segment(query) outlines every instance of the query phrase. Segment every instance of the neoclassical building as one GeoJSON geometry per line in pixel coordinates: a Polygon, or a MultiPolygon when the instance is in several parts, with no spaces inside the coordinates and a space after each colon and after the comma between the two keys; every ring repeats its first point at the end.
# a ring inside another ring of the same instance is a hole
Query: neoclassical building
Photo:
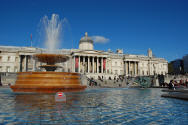
{"type": "MultiPolygon", "coordinates": [[[[164,74],[168,73],[168,63],[165,59],[153,57],[152,50],[148,48],[148,55],[138,55],[124,54],[122,50],[118,48],[116,52],[95,50],[93,41],[88,35],[86,31],[84,38],[82,37],[79,42],[79,49],[65,49],[57,50],[56,53],[66,55],[70,58],[67,62],[63,63],[58,63],[62,68],[57,69],[56,71],[61,72],[78,72],[82,74],[86,74],[89,77],[98,78],[98,76],[102,76],[106,78],[110,76],[112,77],[120,75],[133,76],[141,76],[159,74],[164,74]]],[[[38,61],[33,59],[33,55],[37,53],[46,53],[47,51],[46,49],[30,47],[22,47],[4,46],[0,46],[0,72],[14,72],[37,71],[42,71],[45,69],[41,69],[37,66],[42,65],[38,61]]]]}

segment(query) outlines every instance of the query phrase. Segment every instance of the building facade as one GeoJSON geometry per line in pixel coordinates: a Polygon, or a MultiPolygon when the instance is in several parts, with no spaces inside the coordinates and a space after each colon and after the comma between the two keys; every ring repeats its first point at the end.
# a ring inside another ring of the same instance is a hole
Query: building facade
{"type": "Polygon", "coordinates": [[[184,56],[183,59],[183,63],[184,73],[188,73],[188,54],[184,56]]]}
{"type": "MultiPolygon", "coordinates": [[[[82,74],[86,74],[89,77],[98,78],[98,76],[103,76],[107,78],[116,76],[120,75],[131,76],[139,76],[154,75],[161,74],[165,75],[168,71],[168,63],[165,59],[161,58],[157,58],[152,56],[152,50],[148,49],[148,56],[142,55],[138,55],[124,54],[122,49],[121,51],[119,48],[115,54],[111,51],[106,51],[94,50],[93,40],[89,37],[87,33],[85,33],[85,36],[80,39],[79,45],[79,49],[67,49],[57,50],[57,52],[55,53],[67,55],[70,58],[67,62],[56,64],[61,66],[62,68],[57,69],[56,71],[61,72],[78,72],[82,74]]],[[[0,72],[18,72],[37,71],[41,71],[45,70],[38,67],[42,64],[41,63],[33,59],[33,55],[39,53],[45,53],[48,51],[42,48],[24,47],[1,46],[0,47],[0,72]]]]}

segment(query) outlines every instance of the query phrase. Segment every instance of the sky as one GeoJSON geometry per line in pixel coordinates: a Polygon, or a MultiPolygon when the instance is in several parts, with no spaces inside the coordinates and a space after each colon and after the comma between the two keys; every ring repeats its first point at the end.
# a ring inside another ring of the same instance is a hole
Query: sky
{"type": "Polygon", "coordinates": [[[31,46],[30,36],[32,33],[33,45],[35,47],[43,47],[43,41],[40,34],[41,26],[40,20],[45,16],[51,17],[52,14],[58,14],[61,19],[66,19],[66,22],[63,26],[62,38],[60,48],[69,49],[74,48],[78,48],[79,40],[84,36],[85,32],[95,40],[94,47],[97,50],[102,50],[106,51],[110,49],[115,52],[118,49],[123,49],[125,54],[133,54],[146,55],[148,48],[152,49],[153,53],[156,57],[165,58],[168,62],[182,57],[186,54],[188,54],[188,0],[0,0],[0,45],[11,46],[31,46]]]}

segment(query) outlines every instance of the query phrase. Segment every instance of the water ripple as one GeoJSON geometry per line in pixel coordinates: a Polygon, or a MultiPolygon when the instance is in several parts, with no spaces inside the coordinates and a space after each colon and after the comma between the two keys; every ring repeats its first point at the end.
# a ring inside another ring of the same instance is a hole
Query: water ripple
{"type": "Polygon", "coordinates": [[[56,103],[53,94],[16,94],[12,93],[10,89],[6,88],[0,88],[0,124],[10,125],[15,124],[20,125],[24,124],[28,125],[33,124],[66,124],[77,125],[106,124],[113,125],[115,124],[122,125],[126,124],[131,125],[139,124],[160,125],[172,124],[177,125],[182,125],[188,123],[188,102],[186,101],[174,99],[162,98],[160,97],[161,93],[162,93],[160,89],[110,89],[112,88],[104,89],[88,89],[84,92],[66,93],[67,99],[67,103],[56,103]]]}

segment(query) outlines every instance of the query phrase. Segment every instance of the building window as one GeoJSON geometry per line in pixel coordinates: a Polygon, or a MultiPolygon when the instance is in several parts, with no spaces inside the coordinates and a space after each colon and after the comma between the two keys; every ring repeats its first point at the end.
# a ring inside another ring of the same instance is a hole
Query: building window
{"type": "Polygon", "coordinates": [[[142,71],[143,76],[144,75],[144,71],[142,71]]]}
{"type": "Polygon", "coordinates": [[[117,66],[117,62],[115,62],[115,66],[117,66]]]}
{"type": "Polygon", "coordinates": [[[10,57],[9,55],[7,61],[10,61],[10,57]]]}
{"type": "Polygon", "coordinates": [[[0,72],[2,72],[2,66],[0,66],[0,72]]]}
{"type": "Polygon", "coordinates": [[[2,56],[0,56],[0,63],[2,60],[2,56]]]}

